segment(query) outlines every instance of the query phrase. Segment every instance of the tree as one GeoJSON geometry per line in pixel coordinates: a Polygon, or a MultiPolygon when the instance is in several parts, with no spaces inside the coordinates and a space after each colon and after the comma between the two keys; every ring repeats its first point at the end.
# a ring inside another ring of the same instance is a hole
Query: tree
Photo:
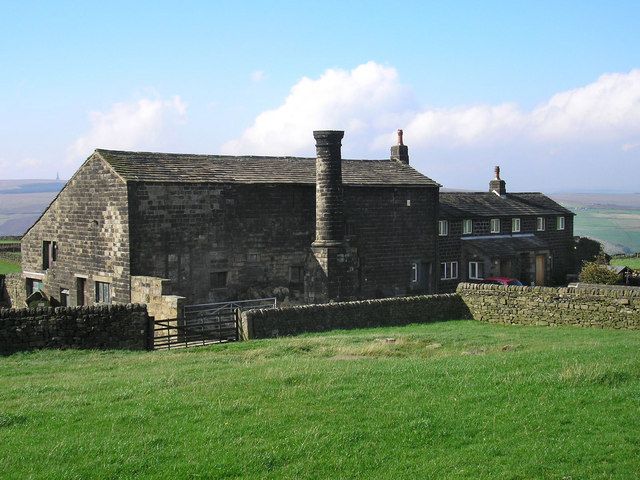
{"type": "Polygon", "coordinates": [[[620,283],[620,276],[615,272],[606,267],[608,266],[599,262],[597,261],[584,262],[579,277],[580,282],[596,284],[614,285],[620,283]]]}

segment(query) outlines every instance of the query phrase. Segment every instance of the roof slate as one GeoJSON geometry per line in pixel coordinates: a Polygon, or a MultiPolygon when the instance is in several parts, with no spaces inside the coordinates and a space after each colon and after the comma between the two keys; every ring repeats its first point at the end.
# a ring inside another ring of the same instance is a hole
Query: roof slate
{"type": "Polygon", "coordinates": [[[536,215],[555,215],[560,214],[573,215],[573,213],[542,193],[508,193],[503,196],[499,196],[494,193],[484,192],[440,192],[440,216],[446,218],[519,216],[536,215]]]}
{"type": "MultiPolygon", "coordinates": [[[[96,153],[108,163],[125,181],[142,182],[195,183],[298,184],[315,184],[315,158],[242,156],[202,155],[118,151],[98,149],[96,153]]],[[[436,182],[418,172],[410,166],[392,160],[342,160],[343,185],[380,186],[439,186],[436,182]]]]}

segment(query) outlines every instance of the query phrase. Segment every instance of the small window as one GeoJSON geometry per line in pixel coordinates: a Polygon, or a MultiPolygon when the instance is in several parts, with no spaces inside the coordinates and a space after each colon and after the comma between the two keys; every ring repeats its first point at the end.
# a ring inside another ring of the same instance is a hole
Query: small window
{"type": "Polygon", "coordinates": [[[50,258],[51,250],[51,242],[49,241],[43,241],[42,246],[42,266],[43,270],[45,270],[49,269],[51,261],[51,256],[50,258]]]}
{"type": "Polygon", "coordinates": [[[500,233],[500,219],[491,219],[490,228],[490,233],[500,233]]]}
{"type": "Polygon", "coordinates": [[[517,233],[521,231],[521,219],[519,218],[513,218],[512,221],[512,231],[513,233],[517,233]]]}
{"type": "Polygon", "coordinates": [[[68,306],[69,304],[69,289],[61,288],[60,291],[60,305],[64,307],[68,306]]]}
{"type": "Polygon", "coordinates": [[[475,261],[473,262],[469,262],[469,279],[477,280],[481,280],[484,276],[483,271],[483,264],[484,263],[475,261]]]}
{"type": "Polygon", "coordinates": [[[227,284],[227,271],[219,271],[217,272],[211,272],[210,277],[211,288],[215,289],[220,288],[226,288],[227,284]]]}
{"type": "Polygon", "coordinates": [[[466,219],[464,220],[463,221],[463,234],[472,234],[473,232],[473,221],[470,219],[466,219]]]}
{"type": "Polygon", "coordinates": [[[85,287],[86,279],[81,277],[76,277],[76,306],[85,306],[85,287]]]}
{"type": "Polygon", "coordinates": [[[557,218],[557,230],[564,230],[565,228],[565,217],[561,216],[560,216],[558,217],[557,218]]]}
{"type": "Polygon", "coordinates": [[[419,278],[419,268],[418,263],[412,263],[411,266],[411,281],[415,283],[418,282],[419,278]]]}
{"type": "Polygon", "coordinates": [[[439,265],[441,266],[440,272],[440,276],[441,280],[447,280],[454,279],[458,278],[458,261],[452,262],[443,262],[439,265]]]}
{"type": "Polygon", "coordinates": [[[111,284],[106,282],[102,282],[96,281],[95,284],[95,299],[96,303],[111,304],[111,284]]]}
{"type": "Polygon", "coordinates": [[[439,236],[447,236],[448,234],[448,221],[446,220],[439,220],[438,229],[439,236]]]}
{"type": "Polygon", "coordinates": [[[247,260],[250,262],[257,262],[259,257],[257,253],[249,253],[247,256],[247,260]]]}
{"type": "Polygon", "coordinates": [[[537,217],[537,231],[544,231],[545,229],[545,218],[543,217],[537,217]]]}
{"type": "Polygon", "coordinates": [[[289,279],[290,283],[295,284],[302,284],[304,281],[304,267],[300,266],[289,266],[289,279]]]}
{"type": "Polygon", "coordinates": [[[42,281],[37,279],[27,278],[26,281],[26,290],[27,296],[28,296],[37,291],[42,291],[43,289],[43,283],[42,281]]]}

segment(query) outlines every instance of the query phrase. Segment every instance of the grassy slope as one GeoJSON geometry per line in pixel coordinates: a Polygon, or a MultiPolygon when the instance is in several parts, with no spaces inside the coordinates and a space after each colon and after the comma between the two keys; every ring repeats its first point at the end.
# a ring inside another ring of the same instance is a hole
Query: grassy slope
{"type": "Polygon", "coordinates": [[[615,265],[626,266],[635,270],[638,269],[640,270],[640,258],[635,257],[633,258],[615,258],[611,259],[610,264],[615,265]]]}
{"type": "Polygon", "coordinates": [[[153,353],[46,351],[0,358],[0,469],[7,478],[413,478],[631,478],[640,470],[640,332],[566,328],[499,326],[463,321],[399,328],[364,330],[153,353]],[[385,342],[386,337],[396,338],[395,344],[385,342]]]}
{"type": "Polygon", "coordinates": [[[21,272],[21,254],[18,252],[0,252],[0,274],[4,274],[16,272],[21,272]]]}

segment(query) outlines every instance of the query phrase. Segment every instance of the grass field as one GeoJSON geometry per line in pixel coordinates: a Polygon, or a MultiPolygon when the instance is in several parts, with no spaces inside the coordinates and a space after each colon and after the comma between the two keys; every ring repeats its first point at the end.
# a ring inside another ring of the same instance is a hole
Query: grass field
{"type": "Polygon", "coordinates": [[[21,252],[0,252],[0,274],[4,274],[17,272],[21,271],[21,252]]]}
{"type": "Polygon", "coordinates": [[[247,342],[169,352],[119,352],[45,351],[0,358],[0,470],[3,478],[83,479],[88,478],[483,478],[634,478],[640,470],[640,332],[569,328],[494,326],[468,320],[398,328],[359,330],[293,338],[247,342]]]}
{"type": "Polygon", "coordinates": [[[630,258],[614,258],[610,260],[610,264],[613,265],[627,266],[628,267],[635,270],[640,270],[640,258],[636,257],[630,258]]]}

